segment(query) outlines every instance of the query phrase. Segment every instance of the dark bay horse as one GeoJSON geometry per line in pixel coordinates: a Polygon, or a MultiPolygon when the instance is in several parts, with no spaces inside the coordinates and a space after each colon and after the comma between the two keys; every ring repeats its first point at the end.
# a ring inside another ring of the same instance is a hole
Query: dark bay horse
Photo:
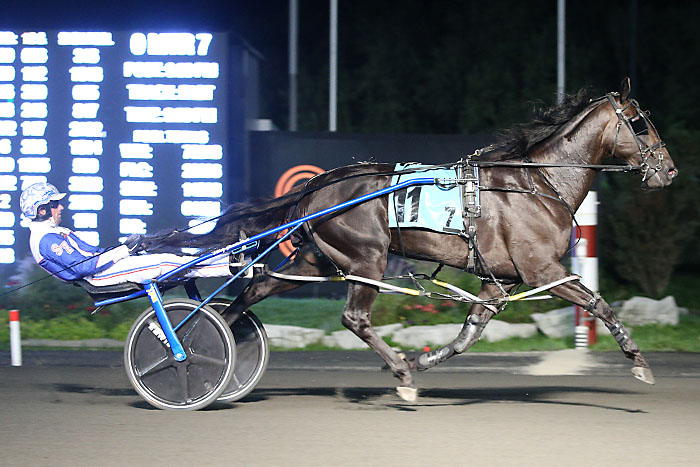
{"type": "MultiPolygon", "coordinates": [[[[475,273],[483,278],[479,298],[486,299],[502,297],[519,284],[535,287],[546,285],[570,275],[560,261],[569,246],[573,215],[592,186],[597,170],[587,166],[601,164],[605,158],[612,156],[641,169],[643,189],[656,189],[669,185],[678,173],[656,130],[635,101],[629,98],[629,80],[624,80],[621,92],[594,99],[583,92],[566,97],[561,104],[541,111],[532,122],[514,127],[493,147],[479,156],[482,215],[475,220],[479,255],[475,273]],[[510,160],[511,166],[497,165],[510,160]],[[640,122],[643,130],[637,135],[640,122]]],[[[323,276],[340,272],[377,280],[382,280],[389,252],[465,269],[468,261],[468,246],[463,237],[416,229],[401,229],[400,238],[395,229],[388,228],[388,197],[382,197],[307,223],[294,243],[301,248],[296,258],[281,271],[292,275],[323,276]]],[[[212,248],[234,243],[243,235],[250,236],[283,223],[389,186],[393,165],[364,163],[330,170],[316,177],[294,193],[256,208],[229,210],[223,214],[212,233],[199,236],[183,233],[151,237],[149,241],[155,246],[212,248]]],[[[399,383],[398,394],[406,400],[416,400],[416,390],[411,371],[427,369],[472,346],[499,308],[482,304],[472,304],[460,334],[449,345],[409,360],[401,357],[375,333],[370,322],[371,308],[378,292],[375,286],[349,281],[347,300],[341,322],[384,358],[399,383]]],[[[576,280],[550,288],[551,293],[585,309],[603,321],[617,341],[626,357],[633,361],[633,376],[653,385],[653,374],[638,347],[606,301],[576,280]]],[[[298,287],[303,283],[261,275],[253,280],[224,315],[232,323],[245,309],[268,296],[298,287]]]]}

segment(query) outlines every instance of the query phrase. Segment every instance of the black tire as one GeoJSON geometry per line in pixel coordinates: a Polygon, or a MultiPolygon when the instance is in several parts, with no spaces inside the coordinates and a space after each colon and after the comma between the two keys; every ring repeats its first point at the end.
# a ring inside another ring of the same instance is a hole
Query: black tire
{"type": "MultiPolygon", "coordinates": [[[[150,404],[157,408],[171,410],[196,410],[204,408],[216,400],[226,388],[234,373],[235,361],[235,341],[227,324],[219,314],[208,306],[204,306],[176,332],[187,354],[187,359],[182,362],[176,362],[170,349],[155,333],[162,333],[154,310],[150,307],[138,317],[127,337],[124,353],[124,362],[127,375],[135,390],[150,404]]],[[[164,300],[163,306],[174,327],[200,305],[196,301],[185,299],[164,300]]]]}
{"type": "MultiPolygon", "coordinates": [[[[233,402],[241,399],[250,393],[257,385],[264,374],[268,363],[270,351],[267,334],[261,322],[255,314],[248,310],[244,312],[241,316],[231,327],[236,345],[236,366],[234,370],[234,374],[224,392],[219,396],[218,400],[224,402],[233,402]]],[[[213,299],[208,305],[218,312],[222,312],[230,305],[231,301],[223,299],[213,299]]]]}

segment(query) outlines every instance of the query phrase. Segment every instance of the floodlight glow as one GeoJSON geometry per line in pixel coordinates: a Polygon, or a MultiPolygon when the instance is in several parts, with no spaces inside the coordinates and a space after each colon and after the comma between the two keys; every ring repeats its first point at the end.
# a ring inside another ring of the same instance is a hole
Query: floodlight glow
{"type": "Polygon", "coordinates": [[[47,85],[43,84],[23,84],[20,89],[21,89],[21,98],[24,100],[43,100],[47,99],[48,95],[48,89],[47,85]]]}
{"type": "Polygon", "coordinates": [[[0,157],[0,172],[13,172],[15,168],[15,159],[11,157],[0,157]]]}
{"type": "Polygon", "coordinates": [[[25,66],[20,69],[23,81],[32,82],[44,82],[48,81],[48,68],[45,66],[25,66]]]}
{"type": "Polygon", "coordinates": [[[201,84],[185,84],[177,85],[155,84],[127,84],[128,95],[130,100],[181,100],[204,101],[213,100],[213,95],[217,85],[201,84]]]}
{"type": "Polygon", "coordinates": [[[16,55],[15,51],[13,48],[5,47],[0,47],[0,63],[12,63],[15,61],[16,55]]]}
{"type": "Polygon", "coordinates": [[[182,171],[181,175],[183,179],[199,178],[200,179],[217,179],[222,178],[223,174],[222,164],[216,163],[183,163],[181,167],[182,171]]]}
{"type": "Polygon", "coordinates": [[[40,102],[23,102],[20,107],[20,114],[21,118],[27,119],[34,118],[45,119],[48,115],[48,108],[46,103],[40,102]]]}
{"type": "Polygon", "coordinates": [[[87,194],[70,194],[68,197],[68,209],[72,211],[100,211],[104,208],[103,201],[103,195],[87,194]]]}
{"type": "Polygon", "coordinates": [[[0,81],[14,81],[16,75],[15,70],[13,66],[2,65],[1,67],[0,65],[0,81]]]}
{"type": "Polygon", "coordinates": [[[72,156],[73,155],[89,156],[94,155],[102,155],[103,151],[103,146],[101,140],[94,140],[80,139],[78,140],[73,140],[69,141],[70,152],[72,156]]]}
{"type": "Polygon", "coordinates": [[[0,139],[0,154],[10,154],[12,150],[12,146],[11,141],[10,139],[2,138],[4,139],[0,139]]]}
{"type": "Polygon", "coordinates": [[[17,159],[18,169],[20,173],[49,173],[51,170],[51,165],[50,158],[46,157],[25,157],[17,159]]]}
{"type": "Polygon", "coordinates": [[[120,154],[122,158],[137,159],[151,159],[153,156],[153,147],[148,144],[132,143],[119,143],[120,154]]]}
{"type": "Polygon", "coordinates": [[[99,246],[100,238],[99,233],[95,231],[75,231],[76,235],[81,239],[90,245],[95,246],[99,246]]]}
{"type": "Polygon", "coordinates": [[[120,200],[119,211],[121,215],[135,215],[148,216],[153,215],[153,204],[148,202],[147,200],[135,199],[124,199],[120,200]]]}
{"type": "Polygon", "coordinates": [[[95,174],[99,172],[100,164],[99,159],[95,158],[74,158],[72,161],[72,172],[78,174],[95,174]]]}
{"type": "Polygon", "coordinates": [[[102,192],[104,188],[103,181],[102,177],[92,176],[71,176],[69,179],[69,185],[68,189],[72,192],[90,192],[97,193],[102,192]]]}
{"type": "MultiPolygon", "coordinates": [[[[17,191],[17,177],[12,175],[0,175],[0,191],[17,191]]],[[[23,185],[22,189],[26,188],[23,185]]]]}
{"type": "Polygon", "coordinates": [[[30,63],[34,64],[39,63],[46,63],[48,60],[48,49],[44,48],[34,47],[29,48],[25,48],[21,49],[20,54],[20,61],[23,63],[30,63]]]}
{"type": "Polygon", "coordinates": [[[59,45],[80,46],[111,46],[115,44],[112,38],[112,33],[108,32],[59,32],[57,37],[59,45]]]}
{"type": "Polygon", "coordinates": [[[184,198],[185,197],[221,198],[223,194],[223,185],[219,182],[184,182],[182,185],[184,198]]]}
{"type": "Polygon", "coordinates": [[[120,177],[125,178],[153,178],[153,167],[150,163],[146,162],[121,162],[119,166],[120,177]]]}
{"type": "Polygon", "coordinates": [[[194,201],[188,200],[181,203],[181,213],[185,216],[210,217],[218,216],[220,212],[220,202],[216,201],[194,201]]]}
{"type": "Polygon", "coordinates": [[[132,138],[133,142],[148,143],[191,143],[204,144],[209,142],[209,132],[205,130],[134,130],[132,138]]]}
{"type": "Polygon", "coordinates": [[[96,121],[71,121],[69,124],[69,136],[72,137],[103,138],[108,134],[104,131],[104,126],[102,122],[96,121]]]}
{"type": "Polygon", "coordinates": [[[99,109],[100,105],[99,103],[74,103],[72,106],[72,117],[79,119],[93,119],[97,118],[97,113],[99,109]]]}
{"type": "Polygon", "coordinates": [[[0,102],[0,118],[11,118],[15,116],[15,106],[13,102],[0,102]]]}
{"type": "Polygon", "coordinates": [[[215,62],[138,62],[126,61],[123,65],[123,76],[129,78],[171,78],[184,79],[219,78],[219,64],[215,62]]]}
{"type": "Polygon", "coordinates": [[[75,213],[72,215],[73,223],[74,228],[79,229],[86,229],[97,228],[97,213],[86,213],[83,212],[79,213],[75,213]]]}
{"type": "Polygon", "coordinates": [[[99,63],[100,59],[100,50],[96,48],[74,48],[73,51],[73,63],[84,64],[94,64],[99,63]]]}
{"type": "Polygon", "coordinates": [[[15,33],[11,31],[0,31],[0,45],[17,45],[18,43],[18,38],[19,36],[15,33]]]}
{"type": "Polygon", "coordinates": [[[72,96],[74,100],[99,100],[100,96],[100,92],[99,85],[74,85],[72,89],[72,96]]]}
{"type": "Polygon", "coordinates": [[[12,84],[0,84],[0,99],[3,99],[10,100],[15,98],[15,86],[12,84]]]}
{"type": "Polygon", "coordinates": [[[48,147],[47,140],[43,139],[22,139],[20,143],[20,153],[26,155],[45,155],[48,151],[48,147]]]}
{"type": "Polygon", "coordinates": [[[0,230],[0,245],[6,246],[10,246],[15,244],[15,235],[13,230],[0,230]]]}
{"type": "Polygon", "coordinates": [[[48,45],[48,38],[46,32],[23,32],[22,35],[22,45],[48,45]]]}
{"type": "MultiPolygon", "coordinates": [[[[17,122],[10,120],[0,120],[0,136],[17,136],[17,122]]],[[[11,140],[7,140],[8,142],[11,140]]]]}
{"type": "Polygon", "coordinates": [[[223,149],[221,145],[200,145],[182,144],[183,154],[183,159],[206,159],[215,160],[222,159],[223,155],[223,149]]]}
{"type": "Polygon", "coordinates": [[[147,226],[145,222],[140,219],[136,218],[124,218],[119,220],[119,232],[122,234],[147,234],[147,229],[146,231],[147,226]]]}
{"type": "Polygon", "coordinates": [[[47,121],[35,120],[28,120],[21,123],[22,136],[31,137],[44,137],[47,125],[47,121]]]}
{"type": "Polygon", "coordinates": [[[208,233],[212,231],[216,225],[216,221],[212,220],[207,222],[205,217],[200,219],[196,219],[188,221],[188,226],[190,227],[187,231],[192,234],[201,235],[208,233]]]}
{"type": "Polygon", "coordinates": [[[5,227],[3,228],[12,227],[15,225],[15,214],[12,212],[4,211],[0,211],[0,227],[5,227]]]}
{"type": "Polygon", "coordinates": [[[15,263],[15,254],[14,249],[10,248],[0,248],[0,263],[6,264],[10,264],[15,263]]]}
{"type": "Polygon", "coordinates": [[[104,79],[104,74],[103,67],[97,66],[75,66],[68,69],[71,76],[71,81],[76,82],[102,82],[104,79]]]}
{"type": "Polygon", "coordinates": [[[157,196],[157,184],[152,181],[120,181],[120,195],[125,196],[152,197],[157,196]]]}

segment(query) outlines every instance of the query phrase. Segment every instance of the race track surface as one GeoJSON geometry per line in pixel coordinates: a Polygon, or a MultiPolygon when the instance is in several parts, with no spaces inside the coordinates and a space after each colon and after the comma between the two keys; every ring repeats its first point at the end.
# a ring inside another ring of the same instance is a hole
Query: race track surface
{"type": "Polygon", "coordinates": [[[473,354],[453,360],[447,365],[416,375],[421,391],[417,404],[404,403],[393,394],[394,380],[388,372],[381,371],[378,357],[368,352],[299,352],[273,353],[268,371],[256,390],[243,400],[232,404],[216,404],[200,412],[169,412],[152,409],[132,390],[124,373],[119,352],[42,352],[25,352],[23,368],[9,367],[9,355],[0,352],[0,446],[2,450],[0,465],[137,465],[334,466],[533,465],[543,466],[614,465],[619,466],[700,465],[700,354],[649,354],[658,381],[654,387],[633,380],[623,355],[562,352],[511,354],[473,354]]]}

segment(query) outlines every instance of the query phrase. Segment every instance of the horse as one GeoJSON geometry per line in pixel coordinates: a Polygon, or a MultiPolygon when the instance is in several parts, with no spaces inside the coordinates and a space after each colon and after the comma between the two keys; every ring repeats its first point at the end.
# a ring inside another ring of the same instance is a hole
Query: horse
{"type": "MultiPolygon", "coordinates": [[[[298,253],[280,272],[300,276],[322,276],[339,272],[381,281],[390,253],[464,269],[468,266],[470,246],[478,250],[473,272],[483,280],[477,297],[485,301],[505,296],[518,285],[541,287],[571,275],[560,262],[570,245],[573,216],[591,187],[601,163],[611,156],[638,168],[642,175],[641,189],[659,189],[671,184],[678,172],[655,127],[630,94],[630,80],[624,79],[620,91],[593,100],[586,89],[564,97],[560,104],[540,109],[533,120],[504,131],[495,145],[485,149],[476,160],[481,165],[479,181],[482,215],[474,219],[476,239],[419,229],[389,228],[386,195],[306,223],[294,240],[298,253]]],[[[394,165],[378,163],[360,163],[324,172],[286,196],[258,206],[234,207],[224,212],[211,232],[200,236],[178,231],[147,238],[151,249],[179,247],[217,248],[278,225],[390,186],[394,165]]],[[[411,371],[427,369],[469,349],[478,340],[488,321],[504,307],[473,302],[457,337],[447,345],[411,358],[398,353],[379,337],[371,325],[371,308],[379,290],[375,285],[349,281],[341,323],[377,352],[398,380],[397,393],[405,401],[415,401],[418,393],[411,371]]],[[[632,361],[632,375],[645,383],[655,384],[652,370],[636,344],[609,304],[597,293],[590,290],[576,279],[552,287],[548,292],[586,310],[605,324],[626,357],[632,361]]],[[[223,314],[230,324],[253,304],[267,297],[299,287],[304,283],[266,275],[257,275],[223,314]]]]}

